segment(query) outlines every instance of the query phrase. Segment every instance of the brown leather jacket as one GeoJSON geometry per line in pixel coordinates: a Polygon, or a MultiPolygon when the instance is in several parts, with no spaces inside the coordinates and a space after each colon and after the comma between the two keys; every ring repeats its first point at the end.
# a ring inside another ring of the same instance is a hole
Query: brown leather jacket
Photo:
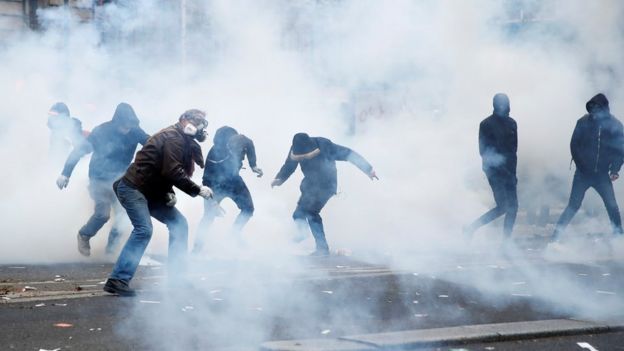
{"type": "Polygon", "coordinates": [[[125,174],[123,180],[143,193],[150,200],[164,199],[166,194],[173,192],[173,185],[193,197],[199,194],[200,186],[191,180],[195,164],[204,167],[204,163],[200,145],[190,136],[184,134],[181,125],[177,123],[160,131],[149,138],[147,142],[140,151],[136,154],[134,162],[130,165],[125,174]]]}

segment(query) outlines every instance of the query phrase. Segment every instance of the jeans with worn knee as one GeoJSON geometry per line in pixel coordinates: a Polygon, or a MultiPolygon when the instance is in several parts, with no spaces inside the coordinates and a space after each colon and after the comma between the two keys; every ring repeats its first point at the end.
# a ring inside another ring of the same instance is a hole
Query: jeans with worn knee
{"type": "Polygon", "coordinates": [[[188,224],[184,216],[174,207],[167,206],[165,199],[149,200],[137,189],[128,184],[122,178],[116,188],[116,193],[121,205],[125,208],[134,229],[120,254],[111,274],[110,278],[122,280],[128,282],[132,279],[138,267],[140,261],[151,238],[153,230],[151,219],[153,217],[166,225],[169,231],[169,272],[174,274],[183,273],[185,269],[185,261],[188,248],[188,224]]]}

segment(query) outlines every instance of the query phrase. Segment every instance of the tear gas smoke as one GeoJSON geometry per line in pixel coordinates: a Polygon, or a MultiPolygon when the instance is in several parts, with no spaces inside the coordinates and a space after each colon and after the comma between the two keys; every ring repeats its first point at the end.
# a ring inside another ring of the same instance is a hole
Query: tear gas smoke
{"type": "MultiPolygon", "coordinates": [[[[64,101],[88,130],[110,118],[117,103],[125,100],[133,106],[148,134],[174,123],[182,111],[196,107],[206,111],[211,135],[221,125],[230,125],[254,140],[265,178],[257,179],[248,169],[243,171],[257,210],[244,232],[250,247],[244,255],[228,248],[226,232],[238,209],[224,201],[226,215],[215,223],[207,256],[252,261],[265,269],[262,273],[239,266],[227,285],[233,295],[245,297],[252,290],[264,295],[247,298],[251,307],[255,300],[270,301],[279,307],[305,303],[305,291],[294,289],[288,298],[278,291],[289,284],[259,288],[275,266],[290,267],[284,281],[304,268],[290,256],[313,247],[311,238],[297,247],[290,243],[292,213],[298,194],[299,172],[279,189],[269,189],[270,180],[286,158],[292,135],[300,131],[331,138],[334,142],[352,147],[371,161],[382,181],[373,184],[352,165],[339,164],[339,195],[331,200],[323,213],[328,240],[332,248],[349,248],[357,257],[388,262],[397,268],[428,267],[472,252],[460,241],[461,229],[493,203],[481,168],[477,142],[478,123],[492,112],[491,97],[504,91],[511,99],[511,115],[518,122],[519,138],[518,165],[520,212],[547,204],[555,211],[564,207],[571,182],[569,141],[576,120],[585,113],[585,102],[599,90],[610,98],[614,116],[624,118],[621,54],[624,50],[623,4],[618,1],[424,1],[255,1],[189,0],[183,17],[176,1],[120,1],[97,9],[94,20],[83,21],[67,8],[42,9],[38,14],[45,31],[7,38],[0,52],[3,102],[0,159],[4,163],[0,258],[4,262],[55,262],[80,259],[75,249],[75,233],[88,217],[91,203],[86,192],[88,160],[82,160],[71,178],[69,188],[60,193],[53,183],[63,166],[48,159],[45,114],[53,102],[64,101]]],[[[231,307],[185,320],[171,311],[168,324],[192,327],[175,330],[197,336],[208,325],[231,337],[236,335],[236,322],[249,317],[248,312],[231,307]]],[[[557,291],[582,292],[575,282],[530,270],[531,279],[545,286],[540,292],[552,309],[576,309],[589,313],[594,305],[556,299],[557,291]]],[[[202,202],[179,193],[179,209],[189,218],[191,242],[202,211],[202,202]]],[[[497,251],[500,228],[490,227],[478,233],[479,251],[497,251]]],[[[165,228],[157,223],[148,253],[165,253],[167,237],[165,228]]],[[[607,226],[606,216],[590,222],[581,210],[573,223],[580,232],[597,223],[607,226]]],[[[249,340],[260,340],[268,334],[269,321],[257,318],[249,340]]],[[[470,282],[477,288],[490,292],[497,280],[485,275],[470,282]]],[[[149,345],[169,345],[151,328],[149,345]]],[[[94,251],[104,246],[106,227],[93,240],[94,251]]],[[[317,316],[320,306],[313,304],[301,309],[302,314],[317,316]]],[[[589,191],[585,207],[596,206],[596,197],[589,191]]],[[[346,310],[367,312],[345,301],[346,310]]],[[[616,182],[616,193],[621,200],[622,187],[616,182]]],[[[340,314],[346,322],[358,315],[340,314]]],[[[204,155],[212,142],[203,143],[204,155]]],[[[549,229],[529,228],[524,231],[544,231],[549,229]]],[[[601,305],[597,313],[609,311],[601,305]]]]}

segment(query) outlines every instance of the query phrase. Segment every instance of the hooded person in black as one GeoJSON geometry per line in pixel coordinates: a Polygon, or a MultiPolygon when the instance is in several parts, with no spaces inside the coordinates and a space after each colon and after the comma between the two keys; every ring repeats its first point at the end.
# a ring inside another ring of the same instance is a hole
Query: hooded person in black
{"type": "Polygon", "coordinates": [[[598,94],[587,102],[586,109],[588,113],[578,120],[571,139],[570,148],[573,160],[576,166],[569,203],[557,223],[553,236],[554,240],[558,239],[581,206],[586,191],[591,187],[595,189],[604,202],[614,233],[622,235],[622,227],[619,209],[615,196],[612,182],[619,178],[619,171],[624,161],[624,135],[622,123],[610,114],[609,103],[604,94],[598,94]]]}
{"type": "Polygon", "coordinates": [[[89,193],[95,203],[94,212],[88,221],[78,232],[78,251],[85,256],[90,256],[90,246],[89,241],[105,224],[110,218],[111,207],[115,213],[115,219],[108,238],[106,253],[111,254],[117,245],[120,233],[121,219],[125,217],[117,200],[112,188],[113,182],[123,175],[133,158],[138,144],[144,145],[149,137],[139,126],[139,120],[131,106],[126,103],[120,103],[117,107],[111,121],[105,122],[94,128],[85,141],[73,150],[67,158],[62,173],[57,180],[57,186],[61,189],[67,187],[73,170],[81,158],[89,153],[93,153],[89,165],[89,193]]]}
{"type": "Polygon", "coordinates": [[[299,164],[304,175],[300,187],[301,195],[292,217],[302,231],[308,224],[316,243],[316,250],[312,255],[321,256],[327,256],[330,251],[326,240],[320,212],[331,197],[337,193],[337,176],[336,161],[348,161],[356,166],[366,174],[371,179],[378,179],[373,168],[361,155],[346,147],[334,143],[328,139],[320,137],[311,137],[304,133],[297,133],[294,137],[287,159],[271,184],[272,187],[282,185],[296,169],[299,164]]]}
{"type": "Polygon", "coordinates": [[[464,229],[465,233],[469,235],[473,234],[478,228],[491,222],[500,216],[505,215],[504,226],[504,233],[507,238],[511,235],[516,218],[518,208],[517,191],[517,179],[516,175],[518,138],[516,121],[509,116],[510,110],[510,103],[507,95],[500,93],[494,96],[493,101],[494,113],[482,121],[479,127],[479,151],[482,158],[482,168],[492,189],[496,207],[485,213],[469,226],[464,229]]]}
{"type": "Polygon", "coordinates": [[[62,102],[57,102],[52,106],[48,112],[48,116],[47,125],[50,130],[50,154],[53,158],[65,160],[72,147],[76,147],[82,143],[86,134],[82,129],[82,124],[80,120],[70,116],[70,112],[66,104],[62,102]]]}
{"type": "Polygon", "coordinates": [[[237,132],[233,127],[223,126],[217,130],[213,140],[214,144],[207,155],[202,183],[213,190],[213,198],[204,200],[204,214],[200,223],[193,250],[196,254],[202,250],[207,232],[214,219],[221,214],[220,202],[226,198],[232,199],[240,210],[240,212],[235,221],[232,230],[235,235],[240,235],[241,230],[253,215],[254,207],[251,195],[244,181],[239,173],[243,165],[243,161],[246,156],[252,171],[260,178],[263,174],[262,170],[257,167],[255,149],[253,141],[247,137],[237,132]]]}

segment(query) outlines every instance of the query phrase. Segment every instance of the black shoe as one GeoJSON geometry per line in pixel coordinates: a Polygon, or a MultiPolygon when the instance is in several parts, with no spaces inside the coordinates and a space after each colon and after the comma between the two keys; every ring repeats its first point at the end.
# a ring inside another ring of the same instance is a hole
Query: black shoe
{"type": "Polygon", "coordinates": [[[129,288],[128,283],[124,281],[116,279],[108,278],[103,288],[104,291],[121,296],[135,296],[136,294],[135,290],[129,288]]]}

